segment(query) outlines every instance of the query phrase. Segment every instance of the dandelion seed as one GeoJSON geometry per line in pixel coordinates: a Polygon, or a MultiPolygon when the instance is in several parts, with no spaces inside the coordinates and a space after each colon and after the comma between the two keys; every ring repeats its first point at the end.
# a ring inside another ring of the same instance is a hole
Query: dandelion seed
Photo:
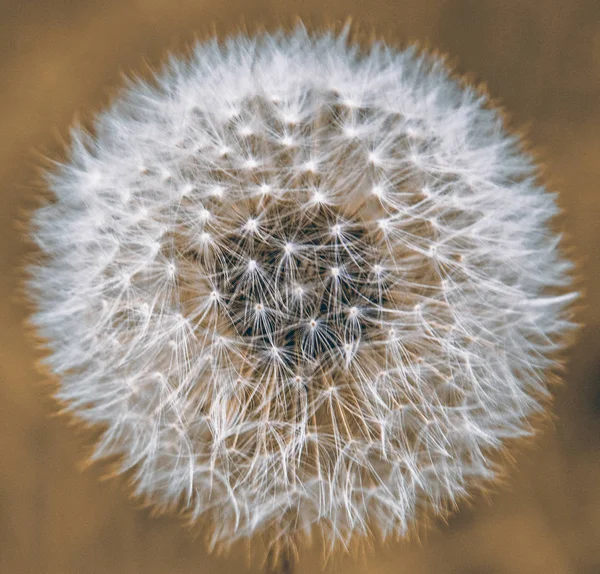
{"type": "Polygon", "coordinates": [[[258,223],[257,219],[253,218],[249,218],[246,223],[244,227],[244,229],[248,231],[253,233],[257,231],[258,229],[258,223]]]}

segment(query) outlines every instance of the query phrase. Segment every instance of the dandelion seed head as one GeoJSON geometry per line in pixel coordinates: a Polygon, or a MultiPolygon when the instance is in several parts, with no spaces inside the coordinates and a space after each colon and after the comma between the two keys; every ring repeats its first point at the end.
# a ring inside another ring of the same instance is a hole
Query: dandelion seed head
{"type": "Polygon", "coordinates": [[[563,257],[550,223],[558,211],[552,196],[537,182],[535,164],[503,126],[501,115],[476,90],[455,80],[438,57],[379,45],[360,51],[342,34],[311,35],[301,27],[292,32],[197,45],[188,61],[173,59],[154,83],[134,82],[98,120],[94,136],[75,130],[70,158],[49,177],[54,200],[34,214],[32,233],[43,254],[31,271],[30,292],[38,308],[32,319],[48,347],[47,365],[60,379],[58,397],[81,420],[104,427],[94,458],[120,457],[122,472],[135,467],[135,492],[162,509],[184,506],[193,521],[205,514],[214,523],[212,542],[224,544],[262,532],[276,539],[319,528],[333,544],[377,530],[384,536],[403,535],[428,512],[441,512],[498,471],[496,454],[511,440],[532,433],[530,419],[543,409],[548,377],[573,325],[570,319],[570,262],[563,257]]]}

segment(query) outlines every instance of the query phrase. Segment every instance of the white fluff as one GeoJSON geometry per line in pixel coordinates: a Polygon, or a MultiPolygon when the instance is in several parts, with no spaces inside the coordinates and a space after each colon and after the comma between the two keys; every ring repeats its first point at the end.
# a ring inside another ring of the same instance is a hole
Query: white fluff
{"type": "Polygon", "coordinates": [[[410,50],[399,52],[377,43],[366,53],[348,42],[346,33],[310,35],[301,26],[294,32],[198,44],[189,60],[173,59],[151,84],[135,80],[98,120],[94,136],[74,130],[70,159],[48,177],[56,200],[36,211],[32,234],[45,255],[31,270],[30,290],[38,306],[34,321],[49,350],[47,365],[61,380],[58,396],[83,421],[106,426],[94,457],[121,456],[121,470],[135,469],[136,491],[161,508],[184,506],[193,520],[205,514],[212,518],[214,543],[225,543],[263,531],[271,540],[310,531],[318,523],[332,544],[375,529],[382,535],[403,535],[427,510],[441,511],[496,474],[495,454],[507,440],[532,433],[530,421],[548,394],[546,379],[570,329],[569,263],[558,252],[559,239],[547,225],[558,212],[553,196],[537,183],[534,165],[483,94],[454,80],[440,59],[410,50]]]}

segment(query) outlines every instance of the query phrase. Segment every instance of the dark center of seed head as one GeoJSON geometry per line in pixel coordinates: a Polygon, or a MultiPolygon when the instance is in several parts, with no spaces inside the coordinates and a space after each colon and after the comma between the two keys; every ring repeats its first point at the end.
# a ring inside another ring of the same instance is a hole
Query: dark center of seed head
{"type": "Polygon", "coordinates": [[[342,224],[334,212],[324,211],[316,215],[296,217],[277,216],[275,224],[259,233],[230,233],[225,237],[227,269],[216,270],[220,291],[227,303],[228,313],[235,331],[249,342],[257,355],[273,358],[273,349],[278,349],[277,359],[296,371],[323,361],[334,361],[370,335],[378,320],[384,303],[373,266],[377,256],[369,231],[360,223],[346,221],[342,224]]]}

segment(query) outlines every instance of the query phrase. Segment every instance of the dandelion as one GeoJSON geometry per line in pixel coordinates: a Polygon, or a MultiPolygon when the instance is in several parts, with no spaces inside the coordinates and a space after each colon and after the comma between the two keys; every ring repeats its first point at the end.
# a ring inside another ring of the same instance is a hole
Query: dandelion
{"type": "Polygon", "coordinates": [[[287,543],[318,528],[332,545],[377,532],[382,538],[405,535],[424,515],[443,512],[498,472],[498,456],[509,440],[532,434],[531,418],[543,410],[551,374],[570,329],[570,263],[559,254],[559,237],[549,225],[558,211],[553,196],[537,182],[535,165],[484,94],[454,78],[440,58],[410,50],[398,51],[376,42],[366,51],[348,41],[347,32],[311,34],[301,27],[293,31],[198,44],[189,59],[175,59],[150,82],[135,80],[97,120],[94,135],[74,129],[69,159],[48,176],[54,198],[34,214],[32,233],[43,254],[30,271],[29,288],[37,307],[33,320],[49,351],[45,364],[60,380],[57,396],[81,421],[104,428],[92,459],[119,456],[121,472],[133,471],[135,491],[160,509],[183,508],[192,522],[206,515],[212,544],[223,544],[262,533],[270,544],[287,543]]]}

